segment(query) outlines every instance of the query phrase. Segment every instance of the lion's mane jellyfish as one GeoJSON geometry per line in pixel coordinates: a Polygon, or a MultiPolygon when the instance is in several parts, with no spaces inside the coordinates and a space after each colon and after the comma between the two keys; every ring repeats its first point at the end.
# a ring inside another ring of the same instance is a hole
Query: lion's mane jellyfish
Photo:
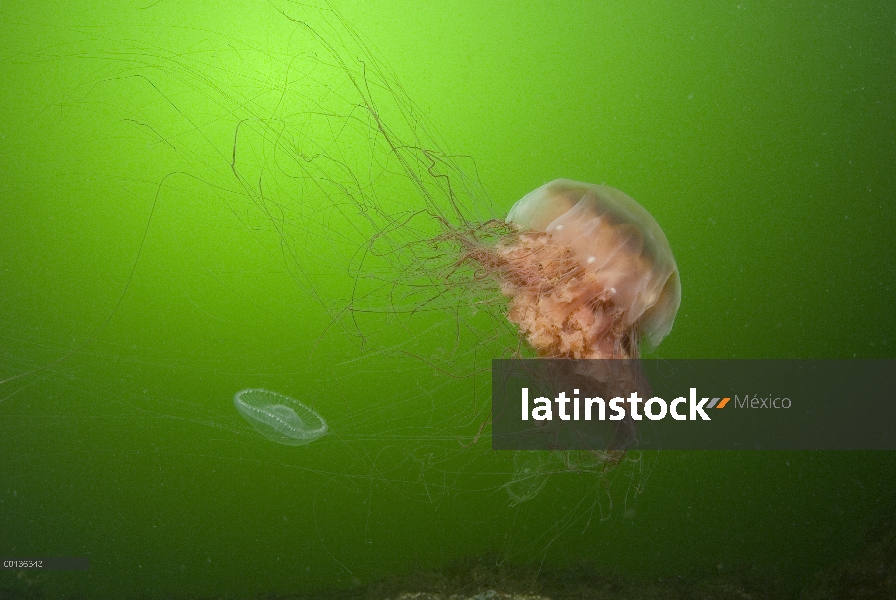
{"type": "Polygon", "coordinates": [[[589,359],[637,359],[642,338],[652,349],[670,332],[680,301],[680,282],[677,267],[666,237],[653,217],[633,199],[615,188],[560,179],[550,182],[523,197],[510,210],[506,221],[519,227],[519,234],[495,248],[502,292],[510,298],[508,318],[516,324],[534,350],[542,357],[589,359]]]}
{"type": "Polygon", "coordinates": [[[497,279],[503,294],[510,299],[506,317],[519,327],[520,333],[539,356],[549,358],[594,359],[637,359],[641,342],[653,349],[670,332],[680,301],[680,279],[668,241],[655,219],[631,197],[611,187],[558,179],[539,187],[514,204],[506,219],[513,229],[493,246],[467,244],[465,257],[497,279]]]}
{"type": "MultiPolygon", "coordinates": [[[[649,398],[650,389],[639,368],[639,349],[642,344],[653,349],[670,332],[680,301],[681,290],[677,267],[668,240],[654,218],[634,200],[615,188],[560,179],[543,185],[516,202],[506,218],[511,230],[492,246],[468,246],[466,258],[497,279],[502,293],[508,298],[507,318],[519,327],[520,334],[539,357],[567,359],[614,359],[565,363],[552,368],[549,377],[581,385],[606,397],[626,396],[634,390],[649,398]]],[[[566,469],[596,470],[616,463],[635,438],[634,422],[628,419],[622,421],[603,447],[590,453],[565,453],[560,459],[566,469]]],[[[527,499],[513,494],[515,501],[527,499]]],[[[536,480],[545,473],[535,473],[536,480]]],[[[536,492],[540,485],[530,485],[536,492]]]]}

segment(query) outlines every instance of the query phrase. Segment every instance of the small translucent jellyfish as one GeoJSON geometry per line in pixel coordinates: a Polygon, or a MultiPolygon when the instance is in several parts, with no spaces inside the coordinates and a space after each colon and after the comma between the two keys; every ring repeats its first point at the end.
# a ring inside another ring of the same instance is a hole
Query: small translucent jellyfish
{"type": "Polygon", "coordinates": [[[294,399],[284,395],[264,389],[244,389],[234,395],[234,404],[243,417],[260,433],[267,438],[280,444],[296,446],[309,443],[327,433],[327,425],[317,413],[294,399]]]}

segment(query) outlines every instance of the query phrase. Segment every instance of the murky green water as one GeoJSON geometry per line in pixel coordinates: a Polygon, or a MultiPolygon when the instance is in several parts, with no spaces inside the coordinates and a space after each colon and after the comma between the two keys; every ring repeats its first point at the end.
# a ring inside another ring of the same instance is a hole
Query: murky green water
{"type": "Polygon", "coordinates": [[[514,563],[572,564],[582,561],[644,577],[751,565],[798,581],[850,552],[896,490],[892,453],[665,452],[632,459],[605,479],[567,474],[553,477],[535,499],[512,507],[505,491],[514,463],[476,435],[488,417],[489,360],[516,349],[517,338],[488,285],[467,289],[444,269],[452,260],[426,242],[440,232],[431,214],[480,222],[502,215],[523,194],[558,176],[612,185],[633,196],[654,215],[668,237],[682,276],[683,300],[674,328],[657,352],[658,357],[892,358],[894,257],[896,11],[888,4],[718,5],[503,5],[384,2],[338,5],[342,18],[299,4],[244,1],[220,6],[167,2],[139,6],[6,3],[0,10],[0,166],[0,556],[89,555],[89,572],[0,573],[0,587],[40,587],[48,597],[231,596],[347,587],[492,551],[514,563]],[[245,388],[267,388],[297,399],[325,418],[330,433],[305,447],[280,446],[257,434],[233,407],[232,396],[245,388]]]}

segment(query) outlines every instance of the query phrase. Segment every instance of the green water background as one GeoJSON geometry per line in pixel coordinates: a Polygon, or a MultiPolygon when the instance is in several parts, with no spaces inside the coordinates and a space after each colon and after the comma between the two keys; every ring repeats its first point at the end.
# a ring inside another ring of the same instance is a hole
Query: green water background
{"type": "MultiPolygon", "coordinates": [[[[466,392],[418,362],[376,352],[409,341],[420,357],[446,344],[420,332],[378,331],[349,363],[357,344],[292,276],[288,255],[278,253],[270,222],[230,189],[217,196],[209,190],[227,179],[238,112],[219,98],[258,98],[283,84],[279,52],[292,51],[296,25],[267,3],[241,2],[221,6],[163,2],[142,8],[95,3],[80,7],[12,2],[0,9],[6,35],[0,43],[0,379],[78,352],[50,368],[0,385],[0,555],[90,555],[90,572],[39,574],[37,584],[54,596],[77,592],[99,597],[205,594],[234,596],[347,586],[492,550],[517,560],[570,564],[582,560],[643,577],[751,565],[797,581],[855,549],[863,531],[892,499],[896,478],[891,453],[663,453],[653,459],[642,493],[632,500],[626,473],[612,481],[612,518],[601,522],[594,480],[585,477],[554,477],[535,501],[509,508],[499,461],[431,438],[466,392]],[[254,434],[230,404],[233,392],[255,385],[313,401],[336,434],[303,448],[279,447],[254,434]],[[155,202],[159,184],[173,172],[176,191],[155,202]],[[121,49],[148,48],[140,68],[121,49]],[[179,72],[171,64],[215,65],[179,72]]],[[[640,201],[664,227],[682,274],[683,300],[674,328],[657,353],[666,357],[892,358],[894,257],[896,9],[889,3],[624,3],[374,3],[338,5],[347,21],[365,36],[453,151],[471,156],[497,215],[544,181],[560,177],[611,184],[640,201]]],[[[326,298],[342,298],[348,283],[327,273],[311,280],[326,298]]],[[[3,572],[0,585],[27,585],[3,572]]]]}

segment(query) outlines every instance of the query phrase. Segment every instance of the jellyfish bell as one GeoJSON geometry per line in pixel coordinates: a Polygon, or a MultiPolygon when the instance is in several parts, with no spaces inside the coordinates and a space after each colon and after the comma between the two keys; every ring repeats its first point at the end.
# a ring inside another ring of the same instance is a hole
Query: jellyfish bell
{"type": "Polygon", "coordinates": [[[518,235],[495,247],[501,266],[499,276],[502,292],[510,298],[508,318],[519,326],[521,333],[540,356],[556,358],[604,359],[609,358],[637,359],[642,338],[649,348],[655,348],[671,329],[680,301],[680,282],[677,267],[666,237],[655,219],[631,197],[611,187],[558,179],[542,186],[520,199],[509,211],[506,221],[518,227],[518,235]]]}
{"type": "Polygon", "coordinates": [[[263,436],[277,443],[290,446],[299,446],[307,444],[327,434],[328,430],[327,423],[315,411],[294,399],[279,393],[259,388],[242,390],[236,393],[233,400],[235,406],[242,416],[263,436]]]}

